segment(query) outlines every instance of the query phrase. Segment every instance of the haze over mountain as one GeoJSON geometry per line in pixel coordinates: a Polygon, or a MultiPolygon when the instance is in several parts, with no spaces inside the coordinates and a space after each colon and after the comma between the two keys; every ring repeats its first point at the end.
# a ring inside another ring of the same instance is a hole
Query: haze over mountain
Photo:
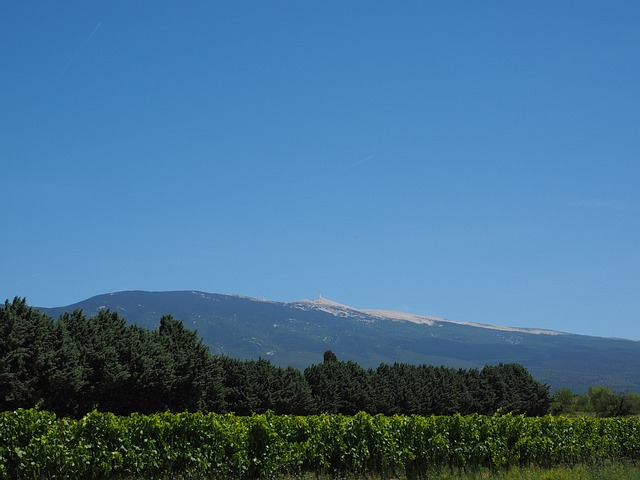
{"type": "Polygon", "coordinates": [[[324,350],[332,350],[342,360],[353,360],[366,367],[375,367],[384,362],[424,363],[458,368],[480,368],[487,364],[516,362],[523,365],[539,380],[550,385],[552,390],[566,386],[577,392],[585,392],[590,385],[606,385],[617,391],[640,391],[640,342],[618,339],[585,336],[544,329],[508,327],[455,321],[394,311],[357,309],[322,298],[285,303],[239,296],[190,291],[152,292],[140,291],[127,291],[96,296],[69,306],[39,309],[55,317],[65,312],[80,309],[91,316],[101,309],[116,311],[129,322],[151,329],[156,329],[162,315],[169,314],[183,321],[188,328],[196,329],[212,352],[238,358],[267,358],[277,365],[304,368],[311,364],[321,362],[324,350]]]}

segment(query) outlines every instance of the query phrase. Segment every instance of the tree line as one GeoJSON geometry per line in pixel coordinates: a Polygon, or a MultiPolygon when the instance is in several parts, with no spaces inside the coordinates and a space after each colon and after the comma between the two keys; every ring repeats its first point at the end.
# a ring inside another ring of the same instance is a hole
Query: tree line
{"type": "Polygon", "coordinates": [[[292,367],[278,367],[265,360],[242,360],[212,354],[195,332],[185,328],[183,322],[167,315],[162,317],[158,329],[151,331],[128,323],[116,312],[102,310],[89,318],[80,310],[66,313],[56,320],[27,305],[26,299],[15,298],[12,302],[6,301],[0,309],[0,411],[37,406],[64,416],[78,417],[96,409],[124,415],[134,412],[145,414],[164,411],[204,411],[245,415],[272,411],[277,414],[309,415],[327,412],[351,415],[363,410],[368,413],[435,415],[506,412],[540,415],[548,413],[551,400],[548,387],[537,382],[522,365],[504,364],[469,370],[410,364],[382,364],[376,369],[365,369],[353,361],[341,361],[330,351],[325,352],[323,362],[306,368],[303,372],[292,367]]]}
{"type": "Polygon", "coordinates": [[[569,388],[565,387],[561,388],[554,393],[551,399],[551,413],[556,414],[580,416],[586,414],[601,417],[606,417],[640,415],[640,394],[633,392],[613,392],[609,387],[603,386],[590,386],[587,394],[574,394],[569,388]]]}

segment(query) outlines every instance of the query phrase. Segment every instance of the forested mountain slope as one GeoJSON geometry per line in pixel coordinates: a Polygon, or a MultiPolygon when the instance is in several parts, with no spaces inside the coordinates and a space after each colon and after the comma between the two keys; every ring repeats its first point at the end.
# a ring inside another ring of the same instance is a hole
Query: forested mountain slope
{"type": "Polygon", "coordinates": [[[577,335],[532,329],[513,329],[484,325],[465,324],[427,317],[417,317],[396,312],[379,312],[355,309],[324,300],[283,303],[236,296],[190,291],[158,292],[130,291],[96,296],[76,304],[57,308],[40,308],[55,318],[64,312],[81,309],[88,315],[95,315],[101,308],[117,312],[129,322],[151,329],[157,328],[162,315],[170,314],[184,322],[186,327],[196,330],[214,354],[224,354],[234,358],[247,359],[265,358],[280,366],[292,366],[302,369],[319,362],[324,351],[331,350],[341,359],[352,360],[365,367],[376,367],[381,363],[395,363],[428,364],[459,368],[481,368],[486,364],[517,363],[524,365],[535,378],[550,385],[552,390],[566,386],[577,392],[586,392],[590,385],[606,385],[617,391],[640,391],[640,342],[577,335]]]}

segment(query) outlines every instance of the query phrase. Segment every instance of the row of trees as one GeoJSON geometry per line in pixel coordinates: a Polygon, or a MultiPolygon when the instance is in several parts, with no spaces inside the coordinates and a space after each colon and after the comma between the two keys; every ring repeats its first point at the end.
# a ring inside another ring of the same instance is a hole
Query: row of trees
{"type": "Polygon", "coordinates": [[[208,350],[194,333],[184,328],[182,323],[170,317],[162,317],[158,330],[152,332],[129,324],[115,312],[101,311],[95,317],[87,318],[80,310],[65,314],[56,321],[27,305],[25,299],[15,299],[11,304],[7,301],[0,311],[0,409],[7,410],[37,405],[60,414],[75,416],[84,414],[97,406],[103,410],[119,413],[139,412],[144,413],[167,410],[217,409],[221,404],[222,376],[208,350]]]}
{"type": "Polygon", "coordinates": [[[550,402],[548,387],[537,382],[522,365],[514,364],[503,364],[496,366],[486,366],[481,370],[474,369],[468,370],[397,363],[392,365],[382,364],[376,369],[365,370],[354,362],[339,362],[331,352],[325,352],[324,363],[306,368],[304,375],[311,388],[319,410],[353,414],[361,410],[371,413],[397,414],[446,415],[455,413],[468,414],[472,413],[489,414],[498,411],[542,415],[548,413],[550,402]]]}
{"type": "Polygon", "coordinates": [[[550,404],[549,388],[534,380],[522,366],[515,364],[488,366],[480,370],[460,370],[422,365],[382,364],[376,369],[365,369],[353,362],[339,361],[332,352],[326,352],[323,363],[310,366],[303,372],[291,367],[282,369],[263,359],[247,361],[212,355],[196,333],[185,328],[182,322],[168,316],[162,316],[158,330],[150,331],[127,323],[116,312],[100,311],[96,316],[86,317],[80,310],[65,314],[56,320],[28,306],[25,299],[17,298],[0,308],[0,411],[38,405],[59,415],[80,416],[96,408],[120,414],[166,411],[191,411],[232,412],[243,415],[271,410],[276,413],[301,415],[325,412],[354,414],[360,411],[389,414],[413,414],[492,413],[498,410],[533,415],[547,414],[550,404]]]}
{"type": "Polygon", "coordinates": [[[551,412],[555,414],[567,414],[571,415],[590,414],[602,417],[622,416],[633,415],[640,415],[640,394],[631,392],[623,393],[613,392],[609,387],[603,386],[590,387],[587,394],[574,394],[569,388],[564,387],[556,391],[552,397],[551,412]]]}

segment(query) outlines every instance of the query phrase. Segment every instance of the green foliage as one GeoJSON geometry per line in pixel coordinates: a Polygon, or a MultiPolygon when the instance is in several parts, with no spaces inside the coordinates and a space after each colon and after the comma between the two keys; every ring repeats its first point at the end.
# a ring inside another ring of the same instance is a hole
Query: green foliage
{"type": "Polygon", "coordinates": [[[551,408],[551,413],[556,414],[565,414],[573,412],[575,407],[575,400],[573,392],[567,387],[563,387],[554,393],[551,400],[552,401],[551,408]]]}
{"type": "Polygon", "coordinates": [[[311,388],[319,412],[342,413],[352,415],[358,412],[393,414],[446,415],[457,413],[468,414],[475,413],[490,414],[498,411],[536,415],[545,415],[549,410],[550,400],[547,386],[541,385],[522,366],[513,364],[484,367],[481,371],[456,369],[423,365],[396,364],[390,365],[382,364],[375,370],[365,370],[355,363],[333,360],[306,368],[304,374],[311,388]]]}
{"type": "MultiPolygon", "coordinates": [[[[303,373],[293,368],[276,367],[264,359],[244,361],[212,355],[195,332],[185,328],[183,322],[168,316],[162,316],[158,330],[150,331],[128,324],[118,313],[102,309],[94,317],[86,317],[80,310],[64,314],[56,321],[27,306],[25,299],[16,299],[0,308],[0,409],[30,408],[37,405],[61,415],[77,418],[97,408],[117,414],[196,411],[233,412],[241,416],[268,412],[301,415],[326,412],[353,415],[361,411],[369,413],[436,415],[506,412],[540,415],[549,412],[549,388],[537,382],[520,364],[502,364],[469,371],[423,365],[394,364],[366,370],[353,361],[339,361],[332,351],[325,352],[323,363],[308,367],[303,373]]],[[[613,402],[608,398],[594,403],[610,412],[627,412],[631,402],[613,402]]]]}
{"type": "Polygon", "coordinates": [[[101,310],[96,316],[88,318],[80,311],[64,314],[56,321],[27,306],[25,300],[16,298],[12,303],[6,302],[0,309],[0,410],[32,407],[38,405],[62,415],[80,417],[96,407],[119,414],[135,412],[148,413],[166,410],[177,411],[206,409],[224,411],[221,371],[195,332],[185,329],[182,323],[170,317],[162,317],[159,330],[153,332],[128,324],[115,312],[101,310]]]}
{"type": "Polygon", "coordinates": [[[335,360],[330,360],[317,365],[313,365],[304,370],[304,376],[311,389],[316,404],[317,412],[324,412],[338,413],[353,415],[359,411],[366,411],[371,412],[373,408],[373,385],[371,371],[365,370],[357,364],[351,361],[343,362],[335,360]]]}
{"type": "Polygon", "coordinates": [[[52,344],[54,340],[52,319],[27,306],[25,299],[15,298],[12,303],[6,301],[3,308],[0,308],[0,409],[10,409],[35,406],[43,398],[46,387],[46,378],[52,371],[53,353],[52,344]]]}
{"type": "Polygon", "coordinates": [[[326,363],[332,362],[336,362],[338,361],[337,357],[333,351],[329,350],[325,351],[323,357],[323,361],[326,363]]]}
{"type": "Polygon", "coordinates": [[[371,415],[361,412],[356,415],[280,416],[271,413],[241,417],[230,414],[168,413],[122,416],[94,411],[79,419],[59,418],[45,410],[29,409],[0,413],[0,479],[29,478],[37,479],[180,478],[251,479],[299,478],[308,472],[335,477],[358,476],[424,478],[441,472],[502,472],[515,468],[552,468],[577,465],[598,466],[636,460],[640,454],[640,418],[605,418],[530,417],[509,415],[395,416],[371,415]]]}
{"type": "Polygon", "coordinates": [[[590,387],[589,392],[590,402],[596,414],[601,417],[606,417],[621,416],[635,414],[640,414],[639,408],[640,402],[637,394],[618,394],[613,392],[607,387],[600,386],[596,387],[590,387]]]}

